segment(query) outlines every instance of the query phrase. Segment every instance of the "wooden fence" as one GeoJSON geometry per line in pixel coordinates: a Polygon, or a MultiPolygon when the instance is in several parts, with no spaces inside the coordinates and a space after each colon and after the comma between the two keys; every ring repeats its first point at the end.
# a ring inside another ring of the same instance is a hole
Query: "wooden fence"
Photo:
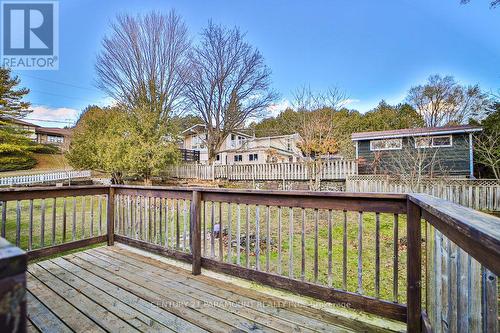
{"type": "Polygon", "coordinates": [[[468,207],[478,210],[496,211],[500,211],[500,181],[496,180],[478,179],[425,179],[417,183],[413,183],[408,180],[399,178],[397,179],[386,176],[372,175],[367,175],[359,176],[353,175],[346,178],[346,191],[364,193],[368,192],[389,193],[425,193],[468,207]]]}
{"type": "Polygon", "coordinates": [[[357,163],[353,160],[335,160],[331,161],[325,161],[318,164],[314,162],[284,163],[274,164],[244,164],[222,165],[185,164],[173,166],[166,171],[167,175],[174,178],[212,180],[216,179],[239,180],[307,180],[319,178],[322,180],[333,180],[344,179],[348,176],[357,174],[357,163]]]}
{"type": "Polygon", "coordinates": [[[79,178],[87,178],[91,176],[91,171],[87,170],[69,170],[65,171],[64,170],[60,171],[55,171],[32,174],[4,177],[0,177],[0,186],[24,185],[31,184],[36,184],[56,181],[72,179],[79,178]]]}

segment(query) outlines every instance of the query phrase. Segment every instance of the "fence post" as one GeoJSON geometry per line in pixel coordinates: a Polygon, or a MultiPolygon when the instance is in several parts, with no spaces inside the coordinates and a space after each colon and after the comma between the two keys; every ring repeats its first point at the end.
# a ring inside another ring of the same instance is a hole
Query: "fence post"
{"type": "Polygon", "coordinates": [[[419,206],[407,199],[407,332],[421,332],[421,210],[419,206]]]}
{"type": "Polygon", "coordinates": [[[190,235],[192,258],[192,274],[197,275],[201,274],[201,193],[198,191],[193,191],[192,194],[191,206],[190,213],[191,213],[190,220],[190,229],[191,231],[190,235]]]}
{"type": "Polygon", "coordinates": [[[107,240],[108,246],[110,246],[114,245],[114,211],[115,206],[114,204],[115,190],[113,187],[109,187],[107,206],[107,240]]]}

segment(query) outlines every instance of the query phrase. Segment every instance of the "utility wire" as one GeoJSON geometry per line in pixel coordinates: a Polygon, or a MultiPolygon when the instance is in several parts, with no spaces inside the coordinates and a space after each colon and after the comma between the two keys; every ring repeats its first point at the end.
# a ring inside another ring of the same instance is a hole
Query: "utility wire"
{"type": "Polygon", "coordinates": [[[18,73],[20,74],[15,74],[18,75],[23,76],[38,80],[56,84],[63,85],[75,88],[88,90],[102,93],[103,92],[99,90],[94,88],[86,87],[73,84],[60,81],[53,80],[47,79],[42,78],[26,74],[22,73],[18,73]]]}
{"type": "Polygon", "coordinates": [[[76,97],[69,96],[65,95],[57,94],[49,92],[42,91],[31,89],[30,90],[30,91],[41,94],[49,95],[66,98],[71,99],[79,100],[84,101],[91,103],[96,103],[96,101],[93,101],[88,99],[76,97]]]}

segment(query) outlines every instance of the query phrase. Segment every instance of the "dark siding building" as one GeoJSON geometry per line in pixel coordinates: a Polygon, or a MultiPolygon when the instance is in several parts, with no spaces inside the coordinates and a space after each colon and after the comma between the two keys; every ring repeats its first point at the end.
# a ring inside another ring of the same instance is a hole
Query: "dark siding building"
{"type": "Polygon", "coordinates": [[[481,127],[471,126],[456,126],[452,127],[416,128],[374,132],[352,133],[352,139],[356,145],[356,157],[358,161],[358,174],[380,174],[399,175],[423,170],[421,174],[436,176],[440,175],[463,176],[473,176],[473,133],[481,131],[481,127]]]}

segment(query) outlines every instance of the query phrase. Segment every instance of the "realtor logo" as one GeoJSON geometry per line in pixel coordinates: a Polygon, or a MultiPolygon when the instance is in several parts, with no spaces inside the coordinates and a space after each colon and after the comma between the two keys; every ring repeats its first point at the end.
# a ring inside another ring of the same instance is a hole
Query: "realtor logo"
{"type": "Polygon", "coordinates": [[[6,1],[1,3],[2,33],[2,66],[17,69],[42,69],[51,70],[58,69],[58,3],[53,1],[30,2],[20,1],[6,1]]]}

